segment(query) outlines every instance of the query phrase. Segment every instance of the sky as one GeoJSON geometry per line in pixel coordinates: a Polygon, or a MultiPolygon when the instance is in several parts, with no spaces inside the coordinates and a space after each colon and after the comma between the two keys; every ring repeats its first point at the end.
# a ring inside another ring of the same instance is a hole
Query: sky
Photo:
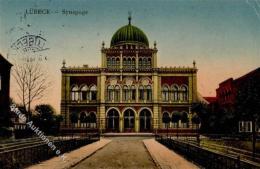
{"type": "MultiPolygon", "coordinates": [[[[61,83],[61,76],[60,69],[65,58],[67,66],[82,66],[84,63],[95,67],[100,66],[101,58],[101,53],[100,51],[103,40],[108,48],[113,34],[122,26],[126,25],[129,11],[131,11],[132,17],[132,24],[143,30],[147,36],[151,47],[154,41],[157,41],[158,55],[158,66],[191,66],[194,59],[198,69],[198,92],[203,96],[216,96],[215,91],[219,83],[231,77],[236,78],[241,76],[255,69],[260,66],[260,0],[139,0],[47,0],[0,0],[0,53],[11,62],[15,62],[21,58],[21,54],[11,47],[18,39],[26,35],[38,35],[45,39],[45,50],[36,53],[33,57],[43,58],[42,65],[49,77],[52,84],[40,103],[48,103],[54,106],[57,111],[59,111],[61,83]],[[48,14],[31,14],[27,12],[31,9],[47,9],[51,12],[48,14]],[[85,14],[79,15],[66,14],[62,13],[63,10],[85,12],[85,14]]],[[[16,102],[20,102],[17,96],[17,90],[14,79],[11,77],[11,96],[16,102]]]]}

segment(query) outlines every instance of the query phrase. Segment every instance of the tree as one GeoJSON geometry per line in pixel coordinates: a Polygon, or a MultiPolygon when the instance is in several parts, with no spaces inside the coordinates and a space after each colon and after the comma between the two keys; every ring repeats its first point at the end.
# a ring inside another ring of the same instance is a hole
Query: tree
{"type": "Polygon", "coordinates": [[[75,123],[79,122],[78,121],[78,114],[76,112],[72,112],[74,113],[70,114],[70,120],[72,124],[72,139],[74,135],[74,130],[73,132],[75,123]]]}
{"type": "Polygon", "coordinates": [[[206,133],[209,133],[210,132],[209,127],[209,120],[211,116],[212,115],[210,111],[208,110],[206,105],[202,103],[194,103],[191,108],[191,111],[196,113],[200,120],[201,124],[201,130],[206,133]]]}
{"type": "Polygon", "coordinates": [[[179,112],[175,112],[172,116],[172,119],[171,119],[173,123],[177,123],[177,139],[178,137],[179,133],[178,129],[179,131],[179,120],[181,120],[182,116],[183,115],[179,112]]]}
{"type": "Polygon", "coordinates": [[[35,124],[43,131],[47,134],[57,134],[59,130],[60,123],[63,119],[64,118],[60,115],[56,115],[55,109],[50,105],[48,104],[40,104],[35,107],[35,111],[37,112],[37,115],[34,115],[32,118],[35,124]]]}
{"type": "Polygon", "coordinates": [[[177,123],[177,129],[179,126],[179,120],[181,120],[181,116],[182,118],[181,113],[177,112],[174,112],[172,116],[172,119],[171,119],[173,123],[177,123]]]}
{"type": "Polygon", "coordinates": [[[26,111],[30,113],[31,111],[31,105],[34,101],[39,100],[43,97],[46,90],[50,85],[47,74],[42,68],[40,64],[33,62],[27,62],[25,63],[15,64],[15,66],[13,70],[13,75],[15,80],[17,84],[18,93],[17,93],[20,100],[21,100],[22,104],[26,111]]]}
{"type": "Polygon", "coordinates": [[[192,117],[192,123],[195,123],[193,124],[199,125],[201,121],[200,120],[199,116],[196,114],[195,113],[192,117]]]}
{"type": "Polygon", "coordinates": [[[169,124],[171,120],[169,116],[169,114],[165,113],[164,112],[162,120],[164,124],[165,122],[167,129],[167,138],[168,136],[168,132],[169,124]]]}
{"type": "Polygon", "coordinates": [[[71,123],[74,124],[78,122],[78,114],[75,112],[73,112],[70,116],[71,123]]]}

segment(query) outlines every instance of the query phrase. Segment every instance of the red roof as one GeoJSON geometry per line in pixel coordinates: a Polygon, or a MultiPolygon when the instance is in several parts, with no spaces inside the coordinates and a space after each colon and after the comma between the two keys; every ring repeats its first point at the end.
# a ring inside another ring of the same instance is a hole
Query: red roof
{"type": "Polygon", "coordinates": [[[210,103],[216,102],[217,101],[217,97],[202,97],[210,103]]]}

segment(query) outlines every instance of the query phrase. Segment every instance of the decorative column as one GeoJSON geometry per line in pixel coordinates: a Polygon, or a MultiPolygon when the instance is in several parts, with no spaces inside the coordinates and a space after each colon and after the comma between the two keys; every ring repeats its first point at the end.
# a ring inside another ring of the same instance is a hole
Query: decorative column
{"type": "Polygon", "coordinates": [[[119,130],[122,134],[123,130],[123,117],[121,115],[119,118],[119,130]]]}
{"type": "Polygon", "coordinates": [[[139,132],[139,118],[136,114],[135,121],[135,132],[139,132]]]}
{"type": "Polygon", "coordinates": [[[100,100],[99,115],[99,128],[102,132],[105,128],[106,119],[105,110],[105,85],[106,77],[103,72],[101,72],[100,81],[100,100]]]}
{"type": "Polygon", "coordinates": [[[152,86],[152,94],[153,104],[154,102],[153,107],[153,129],[157,129],[159,128],[158,124],[159,122],[158,118],[159,120],[159,114],[158,99],[158,81],[159,81],[157,72],[155,73],[153,73],[152,79],[153,83],[152,86]]]}
{"type": "Polygon", "coordinates": [[[139,58],[138,51],[136,51],[136,61],[135,64],[136,62],[135,68],[136,66],[136,70],[138,70],[139,62],[139,58]]]}
{"type": "Polygon", "coordinates": [[[99,120],[99,128],[102,133],[105,129],[106,125],[105,126],[106,121],[105,114],[105,105],[104,104],[100,104],[99,111],[100,116],[98,117],[100,117],[99,120]]]}
{"type": "Polygon", "coordinates": [[[155,40],[154,45],[154,47],[152,57],[153,57],[152,60],[152,64],[153,68],[157,68],[157,51],[158,51],[156,46],[157,44],[155,40]]]}
{"type": "Polygon", "coordinates": [[[188,77],[188,100],[190,104],[193,102],[193,74],[190,74],[192,75],[188,77]]]}
{"type": "Polygon", "coordinates": [[[123,53],[124,52],[120,51],[120,69],[124,68],[123,67],[123,55],[122,57],[123,53]]]}
{"type": "Polygon", "coordinates": [[[106,68],[107,66],[106,60],[107,62],[106,58],[106,54],[104,50],[105,50],[105,44],[103,40],[102,44],[101,53],[101,66],[102,68],[106,68]]]}
{"type": "Polygon", "coordinates": [[[70,124],[70,120],[69,111],[68,103],[70,99],[70,76],[65,75],[67,74],[62,74],[62,79],[61,96],[62,100],[61,105],[61,114],[64,118],[64,122],[61,122],[65,125],[69,125],[70,124]]]}
{"type": "Polygon", "coordinates": [[[160,121],[159,116],[159,109],[158,104],[157,104],[153,106],[153,129],[155,129],[155,130],[159,128],[159,119],[160,121]]]}
{"type": "Polygon", "coordinates": [[[188,118],[189,128],[192,128],[192,116],[191,107],[189,107],[189,111],[188,118]]]}
{"type": "MultiPolygon", "coordinates": [[[[135,79],[138,84],[138,75],[139,69],[138,71],[139,59],[139,54],[137,50],[136,53],[136,79],[135,79]]],[[[139,94],[138,90],[138,86],[137,84],[136,93],[136,103],[138,103],[139,99],[139,97],[138,92],[139,94]]]]}

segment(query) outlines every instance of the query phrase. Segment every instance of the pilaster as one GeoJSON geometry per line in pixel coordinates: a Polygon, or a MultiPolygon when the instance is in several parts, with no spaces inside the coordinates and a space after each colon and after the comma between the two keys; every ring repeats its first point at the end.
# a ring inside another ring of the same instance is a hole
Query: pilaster
{"type": "Polygon", "coordinates": [[[99,108],[99,128],[102,132],[105,128],[107,126],[105,125],[106,121],[105,114],[105,105],[103,104],[101,104],[99,108]]]}
{"type": "Polygon", "coordinates": [[[105,103],[105,85],[106,77],[103,72],[101,72],[100,81],[100,86],[99,84],[100,88],[99,87],[100,90],[100,101],[101,103],[105,103]]]}
{"type": "Polygon", "coordinates": [[[119,118],[119,130],[122,134],[123,130],[123,117],[121,115],[119,118]]]}
{"type": "Polygon", "coordinates": [[[106,53],[102,51],[101,54],[101,66],[102,68],[106,68],[107,67],[106,58],[106,53]]]}
{"type": "Polygon", "coordinates": [[[153,68],[157,68],[157,51],[156,51],[154,52],[153,53],[153,68]]]}
{"type": "Polygon", "coordinates": [[[137,117],[139,116],[135,117],[135,132],[139,132],[139,117],[137,117]]]}
{"type": "Polygon", "coordinates": [[[154,128],[155,130],[159,128],[159,109],[158,104],[155,104],[153,107],[153,124],[152,122],[153,126],[153,130],[154,128]]]}
{"type": "Polygon", "coordinates": [[[197,102],[198,98],[197,97],[197,74],[195,73],[193,73],[193,102],[197,102]]]}
{"type": "Polygon", "coordinates": [[[139,54],[137,50],[136,53],[136,63],[135,61],[136,65],[134,66],[136,66],[136,70],[138,70],[139,60],[139,54]]]}
{"type": "Polygon", "coordinates": [[[193,101],[193,84],[194,86],[193,81],[193,73],[192,75],[188,77],[188,99],[189,103],[192,103],[193,101]]]}

